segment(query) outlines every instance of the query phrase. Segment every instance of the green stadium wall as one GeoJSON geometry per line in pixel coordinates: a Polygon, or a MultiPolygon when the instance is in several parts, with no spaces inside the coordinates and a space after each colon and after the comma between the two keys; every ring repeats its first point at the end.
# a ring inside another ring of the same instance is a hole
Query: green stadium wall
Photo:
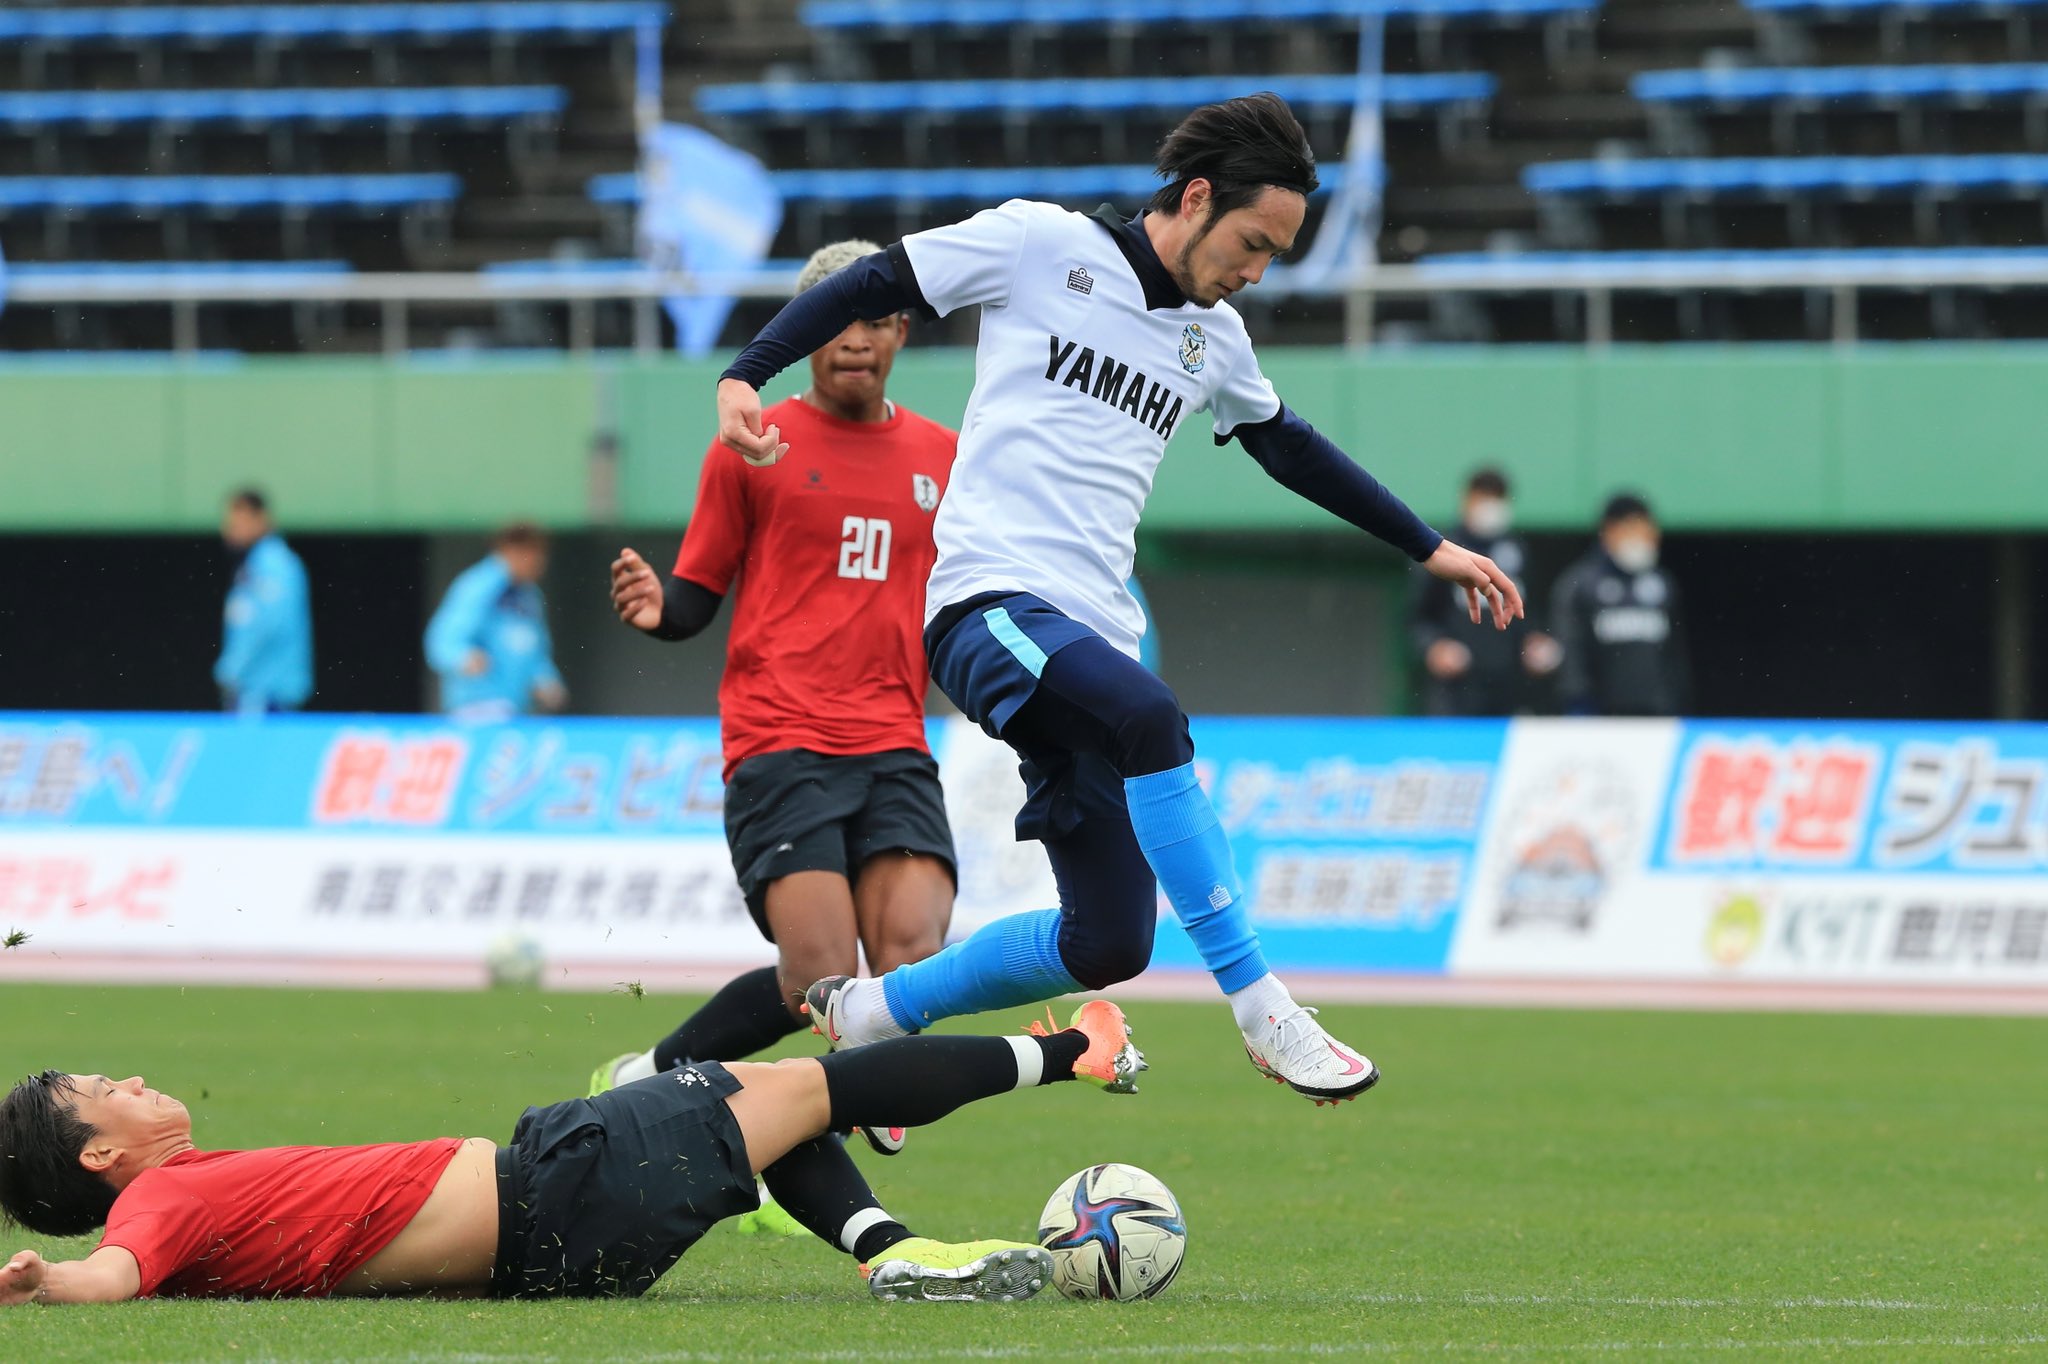
{"type": "MultiPolygon", "coordinates": [[[[1273,348],[1264,357],[1270,378],[1291,403],[1434,520],[1451,512],[1458,477],[1477,462],[1499,463],[1516,476],[1521,523],[1533,529],[1583,527],[1605,493],[1624,485],[1646,493],[1676,529],[1996,530],[2048,527],[2048,346],[1998,345],[1449,349],[1403,352],[1273,348]]],[[[274,359],[0,365],[0,528],[16,531],[189,531],[213,525],[222,494],[245,481],[267,487],[292,528],[349,531],[471,530],[526,517],[558,527],[684,522],[709,432],[716,365],[665,358],[274,359]]],[[[1270,483],[1236,447],[1215,448],[1201,420],[1184,425],[1160,474],[1146,522],[1152,532],[1270,532],[1332,529],[1336,523],[1270,483]]],[[[939,420],[958,422],[973,373],[970,352],[932,349],[902,356],[891,395],[939,420]]]]}

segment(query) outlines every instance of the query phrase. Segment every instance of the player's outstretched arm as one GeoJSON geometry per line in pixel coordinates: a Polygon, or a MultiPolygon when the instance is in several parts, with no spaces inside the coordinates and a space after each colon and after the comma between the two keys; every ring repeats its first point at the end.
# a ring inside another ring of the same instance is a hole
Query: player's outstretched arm
{"type": "Polygon", "coordinates": [[[826,345],[855,321],[883,317],[905,310],[920,301],[899,275],[886,250],[860,258],[792,299],[752,340],[722,375],[717,388],[719,439],[756,467],[772,465],[789,449],[776,427],[763,427],[759,389],[781,371],[826,345]]]}
{"type": "Polygon", "coordinates": [[[1402,550],[1436,576],[1466,589],[1473,621],[1479,621],[1479,600],[1484,595],[1492,606],[1497,628],[1523,614],[1520,593],[1492,561],[1448,542],[1344,452],[1283,404],[1272,418],[1256,423],[1242,423],[1218,441],[1236,438],[1270,476],[1299,495],[1402,550]]]}
{"type": "Polygon", "coordinates": [[[117,1302],[135,1298],[141,1289],[141,1276],[135,1256],[123,1247],[101,1247],[84,1260],[49,1263],[33,1250],[22,1250],[0,1267],[0,1306],[18,1306],[30,1303],[55,1304],[117,1302]]]}

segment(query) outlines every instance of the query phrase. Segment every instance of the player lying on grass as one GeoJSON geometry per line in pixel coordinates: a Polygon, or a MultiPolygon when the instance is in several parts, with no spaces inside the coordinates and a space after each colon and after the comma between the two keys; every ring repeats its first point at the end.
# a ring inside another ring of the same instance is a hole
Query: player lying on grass
{"type": "MultiPolygon", "coordinates": [[[[955,855],[939,777],[926,740],[927,665],[921,639],[924,584],[935,557],[931,526],[955,455],[956,433],[888,400],[885,385],[910,323],[899,313],[850,324],[810,356],[810,386],[769,409],[768,417],[804,440],[805,459],[771,471],[750,471],[738,453],[712,441],[680,551],[665,581],[630,547],[612,564],[611,598],[620,620],[661,640],[688,640],[708,626],[729,592],[736,604],[719,691],[727,842],[747,909],[780,956],[778,965],[741,974],[651,1049],[614,1058],[593,1074],[591,1093],[689,1062],[742,1060],[801,1028],[804,992],[816,979],[857,973],[862,951],[876,974],[929,956],[941,947],[953,908],[955,855]]],[[[877,247],[852,240],[816,251],[798,278],[802,290],[877,247]]],[[[867,1129],[861,1134],[883,1155],[901,1151],[901,1132],[867,1129]]]]}
{"type": "Polygon", "coordinates": [[[0,1268],[0,1305],[118,1301],[151,1296],[263,1297],[348,1295],[639,1296],[716,1222],[754,1208],[757,1171],[784,1207],[817,1235],[855,1256],[879,1299],[1010,1300],[1028,1298],[1046,1282],[1051,1260],[1036,1246],[997,1241],[946,1244],[915,1236],[883,1210],[831,1131],[862,1123],[918,1126],[995,1093],[1076,1078],[1126,1093],[1143,1064],[1117,1006],[1098,999],[1083,1006],[1068,1029],[1015,1037],[941,1037],[770,1064],[695,1064],[587,1098],[526,1110],[507,1146],[476,1137],[368,1146],[198,1150],[186,1106],[142,1082],[48,1071],[17,1084],[0,1103],[0,1213],[46,1236],[80,1236],[104,1225],[100,1245],[84,1260],[51,1263],[25,1249],[0,1268]]]}
{"type": "Polygon", "coordinates": [[[1266,93],[1197,109],[1164,141],[1156,165],[1167,182],[1146,211],[1127,219],[1106,205],[1093,216],[1020,200],[906,239],[839,272],[789,303],[725,371],[717,388],[721,438],[752,463],[771,466],[792,447],[763,419],[757,389],[855,319],[917,308],[936,314],[981,306],[975,377],[952,477],[933,530],[939,557],[927,585],[924,640],[934,679],[963,712],[1018,751],[1027,791],[1017,835],[1043,842],[1059,886],[1061,908],[1006,916],[945,951],[872,980],[823,980],[810,989],[813,1019],[837,1047],[915,1031],[940,1018],[1106,987],[1141,973],[1152,954],[1158,882],[1230,1005],[1254,1066],[1321,1104],[1355,1096],[1377,1079],[1372,1062],[1332,1039],[1268,969],[1246,908],[1226,837],[1198,778],[1187,721],[1172,690],[1138,662],[1142,617],[1128,590],[1136,527],[1168,439],[1187,417],[1209,410],[1218,441],[1234,438],[1282,486],[1393,545],[1463,591],[1475,624],[1486,602],[1499,629],[1523,611],[1517,588],[1491,561],[1449,542],[1281,401],[1260,371],[1242,321],[1224,300],[1257,280],[1294,243],[1317,180],[1305,132],[1282,100],[1266,93]]]}

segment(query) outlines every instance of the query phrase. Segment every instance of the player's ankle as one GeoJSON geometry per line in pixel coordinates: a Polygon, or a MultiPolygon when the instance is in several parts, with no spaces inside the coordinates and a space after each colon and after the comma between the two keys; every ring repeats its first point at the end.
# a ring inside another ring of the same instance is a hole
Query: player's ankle
{"type": "Polygon", "coordinates": [[[1294,1002],[1285,985],[1273,973],[1268,972],[1243,988],[1226,995],[1240,1031],[1249,1031],[1267,1018],[1284,1012],[1292,1007],[1294,1002]]]}

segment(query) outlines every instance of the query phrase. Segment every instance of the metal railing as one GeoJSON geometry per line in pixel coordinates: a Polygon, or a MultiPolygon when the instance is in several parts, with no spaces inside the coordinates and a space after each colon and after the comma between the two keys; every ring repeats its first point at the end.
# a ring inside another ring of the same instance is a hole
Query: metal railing
{"type": "MultiPolygon", "coordinates": [[[[181,353],[199,350],[199,310],[206,307],[259,304],[377,304],[385,353],[406,352],[410,310],[425,306],[477,306],[525,302],[567,305],[570,311],[569,350],[595,346],[595,304],[620,301],[631,305],[633,349],[650,354],[661,350],[658,306],[664,297],[712,295],[774,300],[790,296],[796,276],[785,272],[719,276],[565,269],[558,272],[199,276],[179,273],[16,277],[7,283],[8,307],[164,305],[171,310],[173,347],[181,353]]],[[[1597,348],[1612,342],[1612,297],[1624,293],[1746,293],[1776,291],[1826,291],[1832,298],[1832,337],[1841,344],[1856,341],[1857,296],[1863,290],[1995,289],[2048,286],[2048,261],[1943,261],[1931,258],[1909,263],[1840,262],[1756,263],[1627,263],[1516,267],[1508,257],[1500,264],[1382,265],[1332,283],[1307,284],[1276,270],[1251,297],[1295,295],[1341,296],[1346,302],[1346,335],[1354,345],[1369,345],[1378,300],[1449,295],[1575,294],[1585,301],[1584,343],[1597,348]]]]}

